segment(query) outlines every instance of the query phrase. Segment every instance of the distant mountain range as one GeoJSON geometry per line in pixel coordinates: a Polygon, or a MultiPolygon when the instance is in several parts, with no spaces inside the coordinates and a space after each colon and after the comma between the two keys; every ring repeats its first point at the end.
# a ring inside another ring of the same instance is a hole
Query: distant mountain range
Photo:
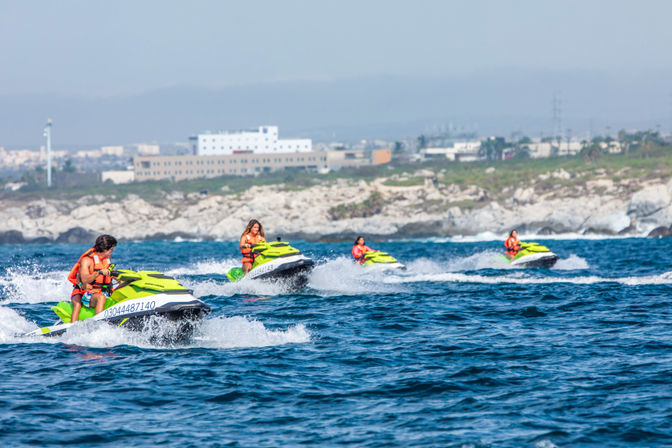
{"type": "Polygon", "coordinates": [[[562,128],[574,135],[592,130],[595,135],[610,130],[659,127],[667,133],[672,125],[672,84],[670,75],[653,73],[642,76],[617,76],[609,73],[503,70],[437,78],[377,77],[328,81],[298,81],[234,86],[212,89],[187,86],[177,86],[134,95],[102,98],[45,94],[25,95],[0,95],[0,147],[37,147],[43,143],[42,128],[48,117],[54,120],[53,139],[55,148],[86,145],[126,144],[136,142],[165,142],[186,141],[189,136],[204,130],[229,130],[253,128],[261,124],[276,124],[280,126],[280,137],[309,137],[319,141],[370,139],[375,137],[390,139],[415,138],[422,133],[431,133],[450,124],[457,129],[477,130],[480,135],[508,135],[518,132],[535,137],[550,134],[552,129],[552,103],[554,95],[559,98],[562,128]]]}

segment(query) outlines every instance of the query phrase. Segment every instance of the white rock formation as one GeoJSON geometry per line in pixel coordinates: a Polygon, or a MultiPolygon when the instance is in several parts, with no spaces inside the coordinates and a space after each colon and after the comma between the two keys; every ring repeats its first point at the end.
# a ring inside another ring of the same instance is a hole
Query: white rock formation
{"type": "MultiPolygon", "coordinates": [[[[159,203],[152,203],[132,194],[119,202],[106,202],[104,198],[88,196],[74,202],[37,200],[25,204],[3,201],[0,208],[0,235],[12,230],[21,232],[26,239],[46,237],[52,240],[78,226],[94,234],[105,232],[123,239],[143,239],[161,235],[181,234],[200,238],[237,239],[249,218],[259,219],[270,236],[299,234],[307,238],[329,235],[350,239],[353,234],[404,236],[416,232],[439,235],[472,234],[491,232],[504,235],[512,228],[524,227],[529,231],[544,229],[556,232],[597,232],[613,234],[626,230],[644,233],[658,226],[669,227],[672,222],[672,180],[646,181],[629,180],[616,183],[611,179],[600,178],[581,184],[550,189],[541,186],[536,190],[534,184],[509,191],[501,203],[489,199],[486,192],[479,187],[437,184],[431,180],[421,185],[407,186],[385,185],[385,179],[377,179],[371,182],[339,180],[300,190],[291,190],[282,185],[254,186],[242,194],[223,193],[211,195],[170,193],[159,203]],[[372,216],[363,217],[364,212],[371,212],[363,205],[374,193],[382,199],[382,210],[372,216]]],[[[543,183],[551,179],[569,179],[569,173],[559,170],[537,178],[543,183]]]]}

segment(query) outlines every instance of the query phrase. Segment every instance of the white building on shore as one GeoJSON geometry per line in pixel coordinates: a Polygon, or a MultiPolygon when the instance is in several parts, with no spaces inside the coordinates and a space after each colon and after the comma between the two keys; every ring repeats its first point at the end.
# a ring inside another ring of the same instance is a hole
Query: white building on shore
{"type": "Polygon", "coordinates": [[[571,141],[564,141],[558,142],[554,141],[548,142],[543,142],[539,141],[523,144],[528,149],[531,158],[547,158],[553,156],[573,156],[580,152],[584,145],[579,140],[573,140],[571,141]]]}
{"type": "Polygon", "coordinates": [[[475,161],[479,159],[479,151],[481,146],[481,142],[477,140],[472,141],[459,141],[453,142],[452,146],[448,147],[430,147],[426,148],[421,151],[424,159],[445,158],[451,161],[475,161]]]}
{"type": "Polygon", "coordinates": [[[279,139],[278,126],[261,126],[256,130],[249,130],[234,132],[206,132],[198,134],[189,138],[189,144],[193,155],[205,156],[228,155],[243,153],[274,154],[298,152],[312,152],[312,139],[279,139]]]}

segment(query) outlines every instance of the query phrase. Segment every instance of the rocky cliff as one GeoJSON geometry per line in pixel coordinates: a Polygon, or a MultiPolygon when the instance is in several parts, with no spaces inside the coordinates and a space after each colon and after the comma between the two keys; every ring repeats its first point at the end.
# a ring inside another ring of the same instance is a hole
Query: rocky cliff
{"type": "Polygon", "coordinates": [[[270,237],[281,236],[285,239],[332,240],[351,240],[355,234],[389,238],[471,235],[487,232],[503,235],[514,227],[525,233],[583,233],[670,236],[672,220],[672,180],[659,178],[615,180],[605,175],[586,182],[570,182],[572,175],[560,170],[540,175],[527,185],[501,189],[499,197],[493,199],[487,189],[474,185],[443,184],[440,175],[429,171],[415,173],[418,185],[402,186],[399,178],[379,178],[371,182],[341,179],[298,190],[285,185],[254,186],[241,194],[216,193],[204,194],[172,192],[159,201],[149,202],[133,194],[115,202],[100,196],[84,196],[77,201],[39,200],[26,203],[3,201],[0,216],[0,243],[43,242],[90,242],[98,233],[109,233],[126,240],[159,239],[180,237],[206,239],[237,239],[249,218],[260,219],[270,237]]]}

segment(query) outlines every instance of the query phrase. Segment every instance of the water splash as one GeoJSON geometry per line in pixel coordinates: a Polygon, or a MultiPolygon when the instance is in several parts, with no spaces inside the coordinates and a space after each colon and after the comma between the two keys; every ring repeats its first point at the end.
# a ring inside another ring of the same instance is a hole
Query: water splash
{"type": "Polygon", "coordinates": [[[434,260],[427,258],[419,258],[409,262],[407,265],[407,272],[425,273],[430,274],[434,273],[436,274],[440,273],[445,272],[446,266],[434,260]]]}
{"type": "Polygon", "coordinates": [[[556,445],[551,441],[547,439],[544,439],[539,441],[535,444],[535,448],[558,448],[558,446],[556,445]]]}
{"type": "Polygon", "coordinates": [[[195,338],[195,346],[206,348],[235,348],[275,346],[293,343],[303,343],[310,342],[310,334],[302,323],[291,326],[285,330],[274,330],[266,328],[263,323],[238,316],[232,317],[219,317],[204,321],[200,329],[200,335],[195,338]]]}
{"type": "Polygon", "coordinates": [[[133,331],[104,322],[88,320],[77,323],[61,336],[46,337],[41,335],[25,336],[25,334],[38,329],[37,325],[31,322],[9,307],[0,306],[0,344],[31,343],[64,344],[95,348],[106,348],[126,345],[149,349],[213,348],[220,349],[275,346],[291,343],[303,343],[310,342],[310,334],[304,325],[298,324],[285,329],[267,329],[262,322],[238,316],[228,317],[216,317],[193,323],[195,327],[194,336],[185,342],[175,343],[175,333],[179,328],[179,324],[157,316],[150,320],[142,331],[133,331]]]}
{"type": "Polygon", "coordinates": [[[181,283],[186,287],[191,289],[196,297],[215,296],[219,296],[228,297],[241,294],[246,295],[256,295],[271,296],[293,292],[290,285],[281,281],[269,281],[251,280],[244,277],[241,281],[235,282],[228,282],[228,280],[209,279],[204,281],[186,280],[181,283]]]}
{"type": "Polygon", "coordinates": [[[584,285],[602,283],[618,283],[630,286],[672,284],[672,276],[664,274],[658,275],[635,277],[622,277],[614,278],[595,276],[569,277],[534,277],[525,275],[521,269],[519,273],[499,276],[488,276],[467,274],[456,272],[447,272],[439,274],[419,274],[406,277],[389,277],[383,280],[385,283],[396,284],[401,283],[434,282],[472,283],[493,284],[557,284],[561,283],[572,284],[582,284],[584,285]]]}
{"type": "Polygon", "coordinates": [[[389,272],[363,267],[353,262],[351,258],[345,257],[338,257],[318,265],[311,274],[308,286],[326,296],[331,294],[350,295],[395,292],[400,292],[399,288],[384,284],[384,279],[401,275],[395,271],[389,272]]]}
{"type": "Polygon", "coordinates": [[[585,259],[574,254],[571,254],[570,256],[564,259],[558,259],[553,269],[560,270],[576,270],[589,269],[589,265],[585,259]]]}
{"type": "Polygon", "coordinates": [[[479,252],[467,257],[463,258],[458,257],[450,261],[447,266],[447,271],[461,271],[487,269],[506,269],[511,268],[508,261],[501,251],[489,250],[487,251],[479,252]]]}
{"type": "MultiPolygon", "coordinates": [[[[641,238],[646,238],[651,229],[647,228],[642,230],[640,234],[634,235],[609,235],[588,233],[588,234],[575,232],[554,234],[544,234],[526,233],[522,236],[524,241],[550,240],[564,241],[585,240],[607,240],[618,239],[641,238]]],[[[394,241],[399,242],[439,243],[472,243],[498,241],[504,241],[509,233],[504,233],[500,234],[491,232],[484,232],[476,235],[458,235],[450,237],[407,238],[394,241]]]]}
{"type": "Polygon", "coordinates": [[[164,273],[171,276],[188,275],[199,275],[218,274],[225,275],[231,268],[240,267],[240,258],[227,258],[229,259],[217,260],[212,259],[210,260],[205,260],[199,261],[192,265],[175,268],[169,270],[164,273]]]}
{"type": "MultiPolygon", "coordinates": [[[[507,260],[500,251],[492,250],[488,250],[465,257],[455,257],[449,260],[443,262],[439,262],[425,258],[420,258],[410,262],[408,265],[409,271],[420,274],[438,274],[450,272],[472,271],[486,269],[501,269],[520,270],[525,268],[522,266],[511,266],[507,260]]],[[[566,259],[560,259],[552,269],[569,270],[587,269],[589,266],[585,259],[572,254],[566,259]]]]}
{"type": "Polygon", "coordinates": [[[18,336],[35,330],[39,327],[34,323],[29,321],[15,310],[5,306],[0,306],[0,344],[4,344],[22,342],[18,336]]]}
{"type": "Polygon", "coordinates": [[[6,271],[0,278],[0,303],[35,303],[52,302],[69,299],[72,290],[72,284],[68,282],[67,278],[68,272],[64,271],[42,271],[42,267],[37,264],[8,267],[6,271]]]}

